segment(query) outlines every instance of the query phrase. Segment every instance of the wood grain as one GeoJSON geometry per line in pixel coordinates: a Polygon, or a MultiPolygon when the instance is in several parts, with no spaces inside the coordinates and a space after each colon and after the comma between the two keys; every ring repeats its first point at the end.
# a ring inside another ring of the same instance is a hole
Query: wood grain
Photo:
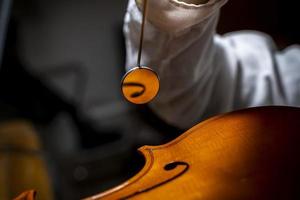
{"type": "Polygon", "coordinates": [[[300,109],[287,107],[265,107],[248,109],[216,117],[206,121],[192,128],[170,143],[159,146],[145,146],[139,149],[145,157],[146,163],[143,169],[135,176],[121,185],[102,193],[85,199],[87,200],[104,199],[186,199],[214,200],[287,199],[299,199],[299,186],[300,118],[300,109]],[[185,165],[179,165],[170,170],[165,170],[166,165],[176,162],[183,162],[189,165],[188,169],[182,174],[186,167],[185,165]]]}

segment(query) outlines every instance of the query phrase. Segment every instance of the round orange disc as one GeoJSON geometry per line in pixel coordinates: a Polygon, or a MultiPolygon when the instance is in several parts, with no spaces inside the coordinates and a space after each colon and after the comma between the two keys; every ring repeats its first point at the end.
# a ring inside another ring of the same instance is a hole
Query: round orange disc
{"type": "Polygon", "coordinates": [[[159,80],[158,76],[154,71],[149,68],[145,67],[136,67],[131,70],[124,75],[122,82],[122,92],[124,97],[130,102],[136,104],[144,104],[148,103],[156,97],[158,93],[159,89],[159,80]]]}

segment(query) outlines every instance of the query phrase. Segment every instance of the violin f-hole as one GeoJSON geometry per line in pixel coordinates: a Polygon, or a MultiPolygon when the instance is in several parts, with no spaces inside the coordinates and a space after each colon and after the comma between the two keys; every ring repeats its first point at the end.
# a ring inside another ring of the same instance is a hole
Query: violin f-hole
{"type": "Polygon", "coordinates": [[[174,176],[166,180],[151,187],[144,189],[138,191],[132,194],[122,198],[123,199],[128,199],[146,192],[150,192],[149,191],[159,187],[172,181],[183,175],[183,174],[187,172],[190,166],[188,163],[181,161],[175,161],[170,163],[169,163],[165,165],[163,169],[166,171],[170,171],[175,169],[179,166],[184,166],[184,168],[181,172],[174,176]]]}

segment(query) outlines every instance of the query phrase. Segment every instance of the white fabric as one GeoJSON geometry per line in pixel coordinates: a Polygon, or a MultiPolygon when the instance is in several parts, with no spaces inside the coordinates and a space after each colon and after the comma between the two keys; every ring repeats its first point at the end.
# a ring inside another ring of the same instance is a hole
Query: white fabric
{"type": "MultiPolygon", "coordinates": [[[[253,31],[242,31],[220,36],[215,33],[220,8],[225,4],[227,0],[211,0],[204,4],[188,4],[178,0],[149,0],[148,19],[146,26],[145,40],[142,63],[152,68],[159,74],[161,81],[161,90],[158,97],[150,105],[153,110],[167,122],[181,128],[189,128],[209,116],[241,108],[268,105],[283,105],[300,106],[300,47],[296,45],[288,48],[282,52],[278,52],[275,45],[270,37],[262,33],[253,31]]],[[[126,39],[127,55],[127,70],[135,66],[138,48],[141,18],[141,13],[134,0],[129,0],[127,12],[125,18],[124,31],[126,39]]]]}

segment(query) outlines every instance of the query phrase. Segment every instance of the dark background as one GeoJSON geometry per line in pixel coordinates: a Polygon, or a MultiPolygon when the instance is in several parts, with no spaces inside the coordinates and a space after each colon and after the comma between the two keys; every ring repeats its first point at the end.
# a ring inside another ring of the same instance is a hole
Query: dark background
{"type": "MultiPolygon", "coordinates": [[[[79,199],[102,191],[125,180],[137,172],[143,166],[143,159],[136,153],[136,149],[144,144],[155,145],[164,143],[176,137],[182,131],[168,125],[161,121],[146,108],[129,105],[122,98],[119,92],[119,82],[124,72],[125,53],[124,40],[122,33],[122,22],[126,7],[127,1],[121,0],[104,1],[88,0],[61,1],[55,0],[33,0],[27,1],[15,0],[12,9],[12,13],[8,26],[8,33],[5,42],[3,62],[0,71],[0,115],[1,121],[13,120],[21,118],[26,119],[33,123],[42,141],[46,158],[52,177],[57,199],[79,199]],[[61,71],[48,71],[64,78],[64,73],[73,69],[77,75],[76,98],[70,99],[49,87],[49,83],[43,78],[46,74],[36,74],[31,72],[32,67],[61,66],[61,71]],[[101,81],[100,85],[94,86],[99,92],[98,102],[85,102],[81,108],[74,99],[84,102],[89,93],[82,92],[90,85],[85,81],[83,68],[97,68],[96,75],[101,81]],[[96,106],[97,112],[92,108],[84,107],[91,104],[96,106]],[[83,109],[90,109],[89,115],[84,115],[83,109]]],[[[299,14],[295,1],[263,0],[230,0],[228,4],[223,8],[218,29],[220,34],[243,29],[258,30],[270,34],[281,49],[291,44],[298,43],[300,38],[299,27],[299,14]]]]}
{"type": "Polygon", "coordinates": [[[291,0],[284,1],[274,0],[266,0],[262,1],[256,0],[246,0],[242,1],[236,0],[229,0],[222,10],[222,15],[220,19],[219,28],[219,33],[224,33],[232,31],[243,30],[258,30],[267,33],[273,37],[280,49],[295,43],[299,44],[300,40],[300,34],[299,21],[300,17],[299,13],[299,9],[297,1],[291,0]]]}

